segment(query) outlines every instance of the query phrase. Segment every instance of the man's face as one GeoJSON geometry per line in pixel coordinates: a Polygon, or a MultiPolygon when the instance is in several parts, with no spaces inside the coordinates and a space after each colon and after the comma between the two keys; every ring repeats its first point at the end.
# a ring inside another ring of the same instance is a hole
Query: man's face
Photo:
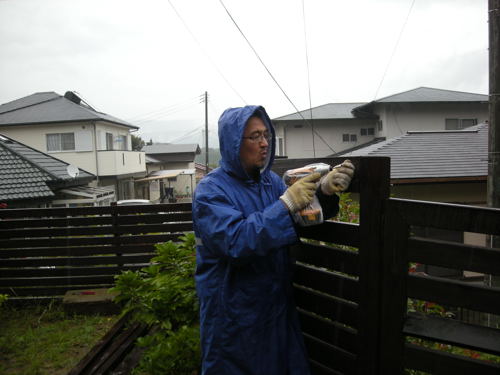
{"type": "Polygon", "coordinates": [[[245,170],[249,173],[251,173],[257,169],[260,169],[265,166],[268,150],[269,143],[264,136],[254,140],[247,137],[255,137],[265,135],[267,136],[269,132],[263,121],[257,117],[251,117],[247,122],[244,132],[240,150],[240,160],[245,170]]]}

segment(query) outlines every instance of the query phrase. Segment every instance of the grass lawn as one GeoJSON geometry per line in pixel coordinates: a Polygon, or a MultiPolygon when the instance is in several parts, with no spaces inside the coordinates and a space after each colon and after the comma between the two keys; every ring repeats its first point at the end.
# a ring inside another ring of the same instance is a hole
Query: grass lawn
{"type": "Polygon", "coordinates": [[[67,373],[93,346],[112,326],[117,320],[118,316],[87,316],[66,314],[59,303],[18,308],[5,306],[0,307],[0,375],[62,375],[67,373]]]}

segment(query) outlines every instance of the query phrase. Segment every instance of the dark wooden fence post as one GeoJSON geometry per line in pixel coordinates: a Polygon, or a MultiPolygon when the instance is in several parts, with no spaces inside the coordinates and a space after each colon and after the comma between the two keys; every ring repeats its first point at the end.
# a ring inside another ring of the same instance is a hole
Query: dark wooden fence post
{"type": "Polygon", "coordinates": [[[408,259],[407,252],[408,226],[405,219],[399,212],[397,208],[390,200],[385,203],[384,243],[382,256],[381,275],[381,311],[380,332],[381,332],[379,349],[380,361],[380,374],[399,374],[403,372],[404,344],[403,328],[407,305],[407,287],[408,259]]]}
{"type": "Polygon", "coordinates": [[[386,157],[374,157],[372,158],[362,158],[357,173],[359,177],[360,207],[360,228],[359,267],[359,296],[358,319],[359,324],[358,333],[359,344],[358,373],[364,375],[379,373],[379,355],[377,350],[380,342],[380,294],[381,277],[380,273],[382,254],[383,224],[383,210],[385,201],[389,198],[390,188],[390,159],[386,157]]]}

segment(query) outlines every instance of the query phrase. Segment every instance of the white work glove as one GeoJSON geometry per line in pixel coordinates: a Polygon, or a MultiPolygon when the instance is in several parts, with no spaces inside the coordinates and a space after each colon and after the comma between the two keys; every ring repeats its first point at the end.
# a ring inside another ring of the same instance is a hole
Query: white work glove
{"type": "Polygon", "coordinates": [[[344,191],[348,188],[354,174],[355,168],[350,160],[345,160],[342,164],[335,166],[327,175],[322,178],[321,183],[321,188],[322,192],[326,195],[332,195],[335,193],[344,191]]]}
{"type": "Polygon", "coordinates": [[[290,213],[294,213],[302,209],[312,202],[317,187],[316,182],[320,179],[321,175],[318,173],[314,173],[301,179],[296,182],[286,190],[284,194],[279,198],[285,205],[288,209],[290,213]]]}

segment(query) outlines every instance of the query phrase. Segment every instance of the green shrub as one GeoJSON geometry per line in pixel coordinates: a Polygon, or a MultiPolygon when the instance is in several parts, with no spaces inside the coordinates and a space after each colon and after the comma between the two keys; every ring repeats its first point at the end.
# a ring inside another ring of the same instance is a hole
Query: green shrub
{"type": "Polygon", "coordinates": [[[200,360],[198,317],[199,306],[196,295],[194,279],[195,263],[195,236],[191,233],[181,237],[182,243],[169,242],[156,245],[157,256],[152,259],[152,265],[135,272],[127,271],[116,277],[116,283],[112,291],[119,293],[115,300],[123,305],[122,314],[130,313],[133,321],[141,322],[153,327],[155,333],[138,340],[138,344],[146,349],[137,371],[149,374],[178,375],[196,373],[200,360]]]}

